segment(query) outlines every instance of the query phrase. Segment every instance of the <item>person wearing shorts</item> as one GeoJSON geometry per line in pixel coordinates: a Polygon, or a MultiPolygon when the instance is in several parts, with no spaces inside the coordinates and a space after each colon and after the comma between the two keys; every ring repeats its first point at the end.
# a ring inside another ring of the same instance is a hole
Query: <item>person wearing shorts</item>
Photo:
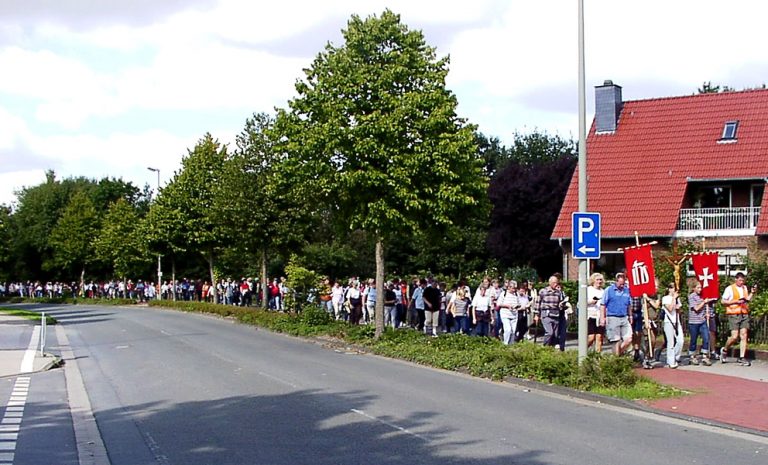
{"type": "Polygon", "coordinates": [[[590,286],[587,290],[587,298],[588,332],[587,347],[589,348],[594,344],[595,350],[598,354],[602,352],[602,345],[605,334],[605,327],[600,325],[600,307],[605,290],[603,289],[604,281],[603,275],[599,273],[595,273],[590,276],[590,286]]]}
{"type": "Polygon", "coordinates": [[[632,318],[630,310],[630,295],[628,287],[626,285],[626,276],[622,273],[616,274],[616,281],[605,291],[601,308],[601,324],[605,325],[607,338],[610,343],[614,344],[613,353],[616,355],[622,355],[632,342],[632,318]]]}
{"type": "Polygon", "coordinates": [[[749,290],[745,284],[746,276],[740,272],[735,275],[735,282],[731,285],[725,288],[722,297],[722,303],[726,308],[726,312],[729,322],[731,333],[720,353],[720,359],[722,363],[726,363],[729,350],[731,346],[738,340],[740,340],[740,356],[736,362],[743,366],[750,366],[751,362],[746,359],[747,343],[749,324],[749,304],[756,290],[756,286],[749,290]]]}

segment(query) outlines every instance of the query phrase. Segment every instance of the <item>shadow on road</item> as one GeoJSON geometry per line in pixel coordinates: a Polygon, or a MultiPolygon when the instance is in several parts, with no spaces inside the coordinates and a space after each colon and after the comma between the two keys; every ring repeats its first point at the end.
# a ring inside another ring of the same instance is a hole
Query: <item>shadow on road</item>
{"type": "MultiPolygon", "coordinates": [[[[477,457],[478,448],[470,448],[464,432],[439,428],[432,424],[436,412],[416,412],[405,418],[365,411],[375,397],[358,392],[332,393],[305,390],[285,394],[228,398],[171,405],[146,404],[127,409],[97,412],[96,417],[105,438],[112,437],[131,422],[138,427],[147,446],[160,462],[174,464],[279,464],[302,465],[417,464],[532,464],[545,464],[540,459],[542,451],[514,451],[514,441],[500,445],[495,451],[485,450],[477,457]]],[[[129,458],[113,457],[113,463],[131,463],[129,458]]],[[[488,431],[480,434],[492,437],[496,432],[488,431]]],[[[108,440],[105,446],[112,452],[108,440]]]]}

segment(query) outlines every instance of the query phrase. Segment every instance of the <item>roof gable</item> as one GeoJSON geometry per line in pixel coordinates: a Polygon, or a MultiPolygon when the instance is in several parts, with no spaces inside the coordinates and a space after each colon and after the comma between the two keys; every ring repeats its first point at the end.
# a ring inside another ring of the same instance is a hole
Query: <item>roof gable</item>
{"type": "MultiPolygon", "coordinates": [[[[675,230],[688,179],[727,179],[768,178],[768,89],[624,102],[616,132],[596,135],[593,122],[587,141],[588,210],[601,213],[601,233],[603,237],[633,237],[635,230],[644,236],[671,237],[675,230]],[[737,141],[720,141],[726,121],[738,121],[737,141]]],[[[578,168],[574,174],[553,233],[552,238],[571,238],[571,214],[578,206],[578,168]]],[[[768,233],[768,215],[761,215],[757,233],[768,233]]]]}

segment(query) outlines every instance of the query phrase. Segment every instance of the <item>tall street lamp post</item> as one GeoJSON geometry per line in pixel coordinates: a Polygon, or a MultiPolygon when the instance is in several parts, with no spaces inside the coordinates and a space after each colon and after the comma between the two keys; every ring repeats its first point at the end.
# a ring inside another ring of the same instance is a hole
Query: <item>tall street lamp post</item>
{"type": "MultiPolygon", "coordinates": [[[[162,281],[161,258],[161,254],[158,254],[157,259],[157,284],[156,293],[158,300],[162,299],[161,289],[162,281]]],[[[160,169],[152,167],[147,167],[148,170],[157,173],[157,190],[155,196],[155,201],[159,195],[160,183],[160,169]]]]}
{"type": "MultiPolygon", "coordinates": [[[[587,157],[586,134],[586,110],[584,34],[584,0],[578,0],[578,75],[579,127],[578,158],[578,212],[588,212],[587,191],[587,157]]],[[[579,263],[578,272],[579,277],[578,298],[578,359],[580,363],[587,357],[587,341],[588,337],[587,330],[587,288],[589,260],[581,259],[579,263]]]]}

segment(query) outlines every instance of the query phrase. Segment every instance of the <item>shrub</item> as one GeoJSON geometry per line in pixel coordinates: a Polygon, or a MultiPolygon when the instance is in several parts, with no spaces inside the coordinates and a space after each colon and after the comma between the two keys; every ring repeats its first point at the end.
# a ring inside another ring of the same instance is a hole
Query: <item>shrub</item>
{"type": "Polygon", "coordinates": [[[315,305],[307,305],[302,310],[299,318],[302,323],[308,326],[325,326],[333,323],[334,319],[330,313],[315,305]]]}

